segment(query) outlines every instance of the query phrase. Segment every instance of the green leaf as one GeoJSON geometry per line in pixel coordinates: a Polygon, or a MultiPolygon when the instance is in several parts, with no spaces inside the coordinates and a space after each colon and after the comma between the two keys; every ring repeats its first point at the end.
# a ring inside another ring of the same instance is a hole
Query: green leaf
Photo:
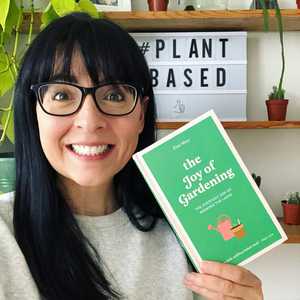
{"type": "Polygon", "coordinates": [[[6,20],[5,31],[6,32],[9,34],[11,34],[12,30],[17,26],[18,20],[21,13],[21,12],[20,8],[16,5],[16,1],[14,0],[10,0],[10,3],[8,15],[6,20]]]}
{"type": "MultiPolygon", "coordinates": [[[[14,84],[14,79],[11,74],[8,64],[7,58],[2,48],[0,48],[0,96],[3,96],[7,91],[11,89],[14,84]]],[[[0,103],[0,107],[2,106],[0,103]]]]}
{"type": "Polygon", "coordinates": [[[75,1],[73,0],[51,0],[51,2],[56,13],[60,16],[62,16],[75,10],[75,1]]]}
{"type": "Polygon", "coordinates": [[[10,4],[10,0],[1,0],[0,9],[0,25],[2,26],[2,30],[5,31],[6,20],[8,15],[10,4]]]}
{"type": "Polygon", "coordinates": [[[46,26],[54,20],[58,18],[59,18],[59,16],[55,11],[51,3],[50,1],[48,5],[42,15],[41,19],[42,23],[41,25],[41,29],[45,28],[46,26]]]}
{"type": "Polygon", "coordinates": [[[80,4],[76,2],[75,5],[74,12],[81,12],[82,11],[79,5],[80,4]]]}
{"type": "Polygon", "coordinates": [[[13,28],[16,28],[18,23],[18,20],[21,14],[21,10],[17,5],[15,0],[10,0],[10,3],[8,15],[6,20],[5,31],[9,33],[9,34],[12,32],[13,28]]]}
{"type": "Polygon", "coordinates": [[[98,12],[94,4],[89,0],[80,0],[78,4],[81,10],[82,11],[88,13],[90,15],[95,18],[98,18],[99,16],[98,12]]]}
{"type": "Polygon", "coordinates": [[[12,35],[12,33],[8,34],[10,33],[5,32],[1,32],[1,37],[3,40],[4,44],[6,44],[10,39],[12,35]],[[3,38],[2,36],[3,34],[3,38]]]}
{"type": "Polygon", "coordinates": [[[7,118],[9,118],[8,122],[8,126],[6,129],[5,133],[8,138],[12,144],[13,142],[14,144],[14,121],[13,110],[9,111],[6,111],[2,113],[1,122],[3,128],[4,128],[7,120],[7,118]]]}

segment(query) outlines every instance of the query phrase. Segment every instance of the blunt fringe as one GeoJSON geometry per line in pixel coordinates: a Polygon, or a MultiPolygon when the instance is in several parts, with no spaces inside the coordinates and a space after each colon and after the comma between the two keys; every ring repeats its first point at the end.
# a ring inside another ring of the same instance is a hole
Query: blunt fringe
{"type": "MultiPolygon", "coordinates": [[[[36,113],[37,100],[29,88],[33,84],[50,81],[55,75],[55,60],[58,59],[61,64],[59,72],[68,76],[74,51],[80,51],[91,79],[96,84],[102,78],[127,82],[137,87],[140,95],[149,97],[145,120],[144,130],[140,135],[137,152],[155,141],[155,107],[150,75],[146,61],[132,37],[118,26],[108,20],[94,19],[84,13],[74,13],[61,18],[53,22],[36,37],[25,55],[16,85],[15,94],[15,146],[16,168],[16,188],[14,208],[14,228],[16,239],[25,257],[32,275],[42,298],[48,300],[119,299],[123,296],[115,291],[105,276],[101,259],[96,250],[81,231],[71,210],[57,186],[57,174],[47,160],[43,152],[40,141],[36,113]]],[[[131,158],[122,171],[115,176],[114,181],[118,201],[134,226],[142,231],[149,231],[155,226],[157,219],[162,217],[161,211],[131,158]]]]}

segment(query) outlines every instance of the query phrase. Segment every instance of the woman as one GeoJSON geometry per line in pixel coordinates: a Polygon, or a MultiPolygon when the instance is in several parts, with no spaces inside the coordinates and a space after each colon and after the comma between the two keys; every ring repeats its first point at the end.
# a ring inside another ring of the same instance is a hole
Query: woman
{"type": "Polygon", "coordinates": [[[15,194],[3,195],[0,204],[0,299],[49,299],[53,300],[84,299],[193,299],[193,291],[210,299],[262,299],[261,283],[256,276],[243,268],[212,262],[203,262],[201,274],[190,273],[186,257],[168,226],[163,219],[162,214],[131,158],[133,153],[153,143],[155,139],[155,110],[153,92],[146,62],[134,40],[122,29],[107,20],[95,20],[84,14],[73,14],[55,21],[37,36],[25,56],[16,86],[15,97],[15,122],[17,182],[15,194]]]}

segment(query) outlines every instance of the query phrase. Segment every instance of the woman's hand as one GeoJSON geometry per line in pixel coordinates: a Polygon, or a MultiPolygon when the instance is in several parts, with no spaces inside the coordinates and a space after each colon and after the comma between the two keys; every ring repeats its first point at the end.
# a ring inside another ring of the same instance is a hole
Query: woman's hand
{"type": "Polygon", "coordinates": [[[184,282],[185,286],[200,295],[208,299],[217,300],[229,300],[233,299],[246,300],[262,300],[263,298],[262,285],[260,280],[252,273],[246,269],[241,267],[232,265],[208,261],[203,261],[201,264],[201,273],[190,273],[185,277],[184,282]]]}

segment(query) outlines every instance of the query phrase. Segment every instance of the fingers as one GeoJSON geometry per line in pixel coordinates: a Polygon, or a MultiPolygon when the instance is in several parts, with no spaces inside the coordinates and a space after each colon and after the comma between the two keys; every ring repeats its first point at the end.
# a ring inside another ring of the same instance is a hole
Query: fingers
{"type": "Polygon", "coordinates": [[[253,288],[241,285],[228,280],[206,274],[192,273],[186,276],[185,283],[186,286],[194,291],[199,293],[204,296],[209,297],[209,294],[212,299],[253,299],[252,294],[253,296],[253,288]],[[228,298],[220,298],[222,295],[228,298]]]}
{"type": "Polygon", "coordinates": [[[187,286],[194,292],[204,297],[208,300],[241,300],[242,298],[233,297],[224,295],[207,289],[191,285],[193,286],[187,286]]]}
{"type": "Polygon", "coordinates": [[[242,267],[220,263],[214,262],[206,262],[201,262],[201,269],[202,273],[189,273],[185,278],[184,284],[196,293],[202,295],[208,299],[221,300],[229,299],[250,300],[263,300],[263,295],[261,281],[256,276],[246,269],[242,267]]]}
{"type": "Polygon", "coordinates": [[[226,279],[233,282],[243,285],[253,287],[260,287],[261,285],[261,281],[252,273],[246,269],[242,267],[238,266],[215,262],[209,261],[203,261],[201,264],[201,271],[204,273],[216,276],[220,278],[226,279]]]}

